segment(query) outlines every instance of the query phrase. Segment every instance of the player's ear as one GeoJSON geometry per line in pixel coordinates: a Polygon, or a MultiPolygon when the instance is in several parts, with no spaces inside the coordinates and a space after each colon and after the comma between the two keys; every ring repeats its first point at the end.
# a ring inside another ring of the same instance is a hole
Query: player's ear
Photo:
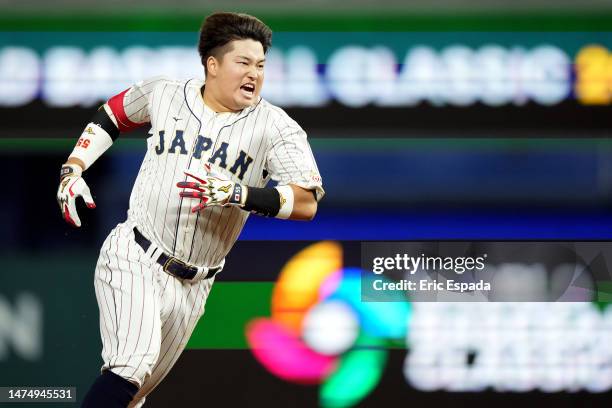
{"type": "Polygon", "coordinates": [[[209,56],[206,61],[207,73],[208,71],[209,76],[215,76],[217,75],[218,67],[218,63],[217,59],[213,56],[209,56]]]}

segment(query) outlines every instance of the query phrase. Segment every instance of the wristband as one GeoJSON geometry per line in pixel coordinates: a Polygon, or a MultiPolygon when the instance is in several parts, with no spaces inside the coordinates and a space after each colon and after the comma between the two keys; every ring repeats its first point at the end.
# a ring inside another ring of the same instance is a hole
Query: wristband
{"type": "Polygon", "coordinates": [[[293,211],[294,202],[294,198],[293,189],[288,185],[274,187],[279,192],[279,199],[280,207],[278,213],[276,214],[276,218],[284,219],[288,219],[291,215],[293,211]]]}
{"type": "Polygon", "coordinates": [[[271,188],[260,188],[250,187],[244,190],[248,191],[243,209],[261,215],[269,217],[274,217],[284,219],[288,219],[293,212],[294,198],[293,189],[288,185],[271,188]]]}
{"type": "Polygon", "coordinates": [[[242,207],[244,210],[268,217],[272,217],[277,215],[280,208],[280,201],[279,192],[273,188],[263,188],[249,187],[244,206],[242,207]]]}
{"type": "Polygon", "coordinates": [[[82,170],[79,165],[71,164],[63,164],[60,173],[60,180],[70,175],[74,175],[81,176],[82,174],[82,170]]]}
{"type": "Polygon", "coordinates": [[[244,208],[246,202],[246,198],[248,195],[248,188],[240,184],[236,183],[230,196],[228,200],[228,204],[237,205],[244,208]]]}

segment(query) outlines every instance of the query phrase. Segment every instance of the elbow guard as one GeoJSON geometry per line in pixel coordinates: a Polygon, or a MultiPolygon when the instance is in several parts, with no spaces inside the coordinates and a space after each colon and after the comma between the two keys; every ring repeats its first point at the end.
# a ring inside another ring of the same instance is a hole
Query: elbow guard
{"type": "Polygon", "coordinates": [[[85,169],[89,168],[112,144],[119,134],[119,130],[102,106],[95,114],[90,123],[87,124],[83,132],[79,138],[70,156],[80,159],[85,165],[85,169]]]}

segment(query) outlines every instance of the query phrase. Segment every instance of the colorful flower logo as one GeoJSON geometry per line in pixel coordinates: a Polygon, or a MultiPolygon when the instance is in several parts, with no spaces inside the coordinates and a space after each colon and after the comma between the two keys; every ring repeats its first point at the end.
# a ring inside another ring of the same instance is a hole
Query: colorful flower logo
{"type": "Polygon", "coordinates": [[[326,241],[311,245],[294,256],[284,267],[274,288],[271,307],[272,317],[252,320],[247,327],[247,339],[255,357],[268,371],[285,380],[305,384],[320,384],[320,406],[325,407],[349,407],[359,402],[375,388],[381,377],[388,353],[387,348],[396,342],[405,340],[411,309],[406,301],[382,302],[365,302],[361,300],[361,269],[342,265],[342,247],[338,243],[326,241]]]}

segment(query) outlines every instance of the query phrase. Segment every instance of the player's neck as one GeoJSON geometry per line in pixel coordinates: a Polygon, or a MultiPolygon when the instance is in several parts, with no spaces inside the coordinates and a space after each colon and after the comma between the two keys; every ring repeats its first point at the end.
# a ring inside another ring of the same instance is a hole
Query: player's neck
{"type": "Polygon", "coordinates": [[[213,87],[209,85],[208,87],[203,86],[201,89],[201,93],[204,104],[209,108],[216,113],[223,113],[228,112],[233,113],[240,112],[240,110],[236,111],[229,108],[222,104],[219,99],[214,96],[214,91],[213,87]]]}

